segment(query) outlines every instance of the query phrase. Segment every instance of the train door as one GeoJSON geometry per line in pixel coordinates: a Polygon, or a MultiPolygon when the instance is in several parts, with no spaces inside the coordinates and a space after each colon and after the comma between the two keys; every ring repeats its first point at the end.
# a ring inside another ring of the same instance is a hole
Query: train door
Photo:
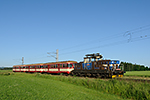
{"type": "Polygon", "coordinates": [[[26,68],[26,71],[24,72],[28,72],[28,70],[29,66],[24,67],[26,68]]]}
{"type": "Polygon", "coordinates": [[[28,66],[28,72],[30,72],[30,66],[28,66]]]}
{"type": "Polygon", "coordinates": [[[83,64],[82,62],[82,66],[83,70],[91,70],[92,68],[92,63],[91,62],[92,58],[85,58],[83,64]]]}
{"type": "Polygon", "coordinates": [[[56,64],[56,68],[58,69],[58,73],[60,73],[60,64],[56,64]]]}

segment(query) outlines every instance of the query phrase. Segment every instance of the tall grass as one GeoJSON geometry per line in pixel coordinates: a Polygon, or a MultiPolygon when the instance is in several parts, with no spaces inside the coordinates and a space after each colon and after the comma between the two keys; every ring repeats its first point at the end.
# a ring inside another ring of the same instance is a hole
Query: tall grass
{"type": "Polygon", "coordinates": [[[123,98],[127,98],[139,100],[149,100],[150,98],[150,84],[147,83],[137,82],[120,81],[115,79],[106,80],[96,79],[82,78],[78,77],[74,77],[68,76],[69,77],[61,76],[45,75],[39,74],[35,74],[35,77],[49,78],[50,79],[57,80],[70,83],[77,85],[82,86],[93,89],[103,92],[107,93],[114,94],[121,96],[123,98]]]}

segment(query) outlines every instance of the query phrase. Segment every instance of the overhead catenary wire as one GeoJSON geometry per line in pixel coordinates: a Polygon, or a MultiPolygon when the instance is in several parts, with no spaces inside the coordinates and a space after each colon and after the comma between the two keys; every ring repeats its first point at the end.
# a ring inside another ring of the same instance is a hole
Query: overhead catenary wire
{"type": "Polygon", "coordinates": [[[127,31],[112,35],[98,38],[99,39],[96,39],[83,43],[73,46],[64,48],[62,49],[58,49],[61,51],[62,51],[75,48],[87,45],[92,44],[94,42],[98,43],[99,42],[103,42],[105,40],[110,40],[115,39],[120,37],[131,36],[127,39],[130,40],[132,36],[132,34],[133,34],[143,31],[149,30],[150,29],[150,25],[146,25],[141,27],[133,29],[127,31]]]}
{"type": "MultiPolygon", "coordinates": [[[[105,44],[98,46],[84,49],[82,49],[70,52],[60,54],[60,55],[64,55],[74,53],[83,51],[90,50],[98,48],[102,48],[116,45],[127,43],[130,43],[126,40],[121,40],[123,41],[119,41],[111,43],[105,44]]],[[[146,36],[146,37],[141,39],[141,37],[139,37],[133,38],[131,42],[139,41],[143,40],[148,39],[150,38],[150,36],[146,36]]]]}
{"type": "MultiPolygon", "coordinates": [[[[93,42],[96,42],[97,44],[101,42],[101,43],[105,41],[104,40],[106,41],[114,39],[121,37],[124,37],[126,33],[133,33],[133,34],[143,31],[149,30],[150,29],[150,25],[147,25],[133,29],[123,32],[109,36],[101,37],[97,39],[96,39],[83,43],[73,46],[60,49],[58,50],[61,51],[62,51],[70,49],[76,48],[87,45],[93,44],[93,42]]],[[[45,55],[47,53],[43,53],[43,54],[40,54],[40,56],[42,56],[42,57],[37,56],[39,55],[37,55],[33,57],[37,59],[43,58],[46,58],[48,56],[43,57],[44,54],[45,55]]],[[[128,38],[128,42],[129,40],[131,38],[128,38]]],[[[49,53],[53,53],[55,52],[51,52],[49,53]]],[[[61,55],[60,53],[59,55],[61,55]]]]}
{"type": "MultiPolygon", "coordinates": [[[[126,38],[128,39],[126,39],[119,41],[114,42],[110,41],[112,42],[105,44],[103,42],[105,41],[103,40],[108,41],[109,41],[113,39],[117,39],[116,38],[118,39],[120,37],[124,37],[125,39],[125,35],[128,36],[139,33],[140,32],[142,32],[150,29],[150,25],[148,25],[141,27],[137,28],[127,31],[117,34],[105,37],[101,37],[95,40],[95,39],[91,41],[83,43],[73,46],[60,49],[60,51],[63,51],[67,49],[77,48],[82,46],[87,45],[93,44],[93,42],[98,41],[95,43],[100,43],[104,45],[101,45],[89,48],[82,49],[68,52],[64,53],[60,53],[59,55],[63,55],[68,54],[75,53],[83,51],[90,50],[97,48],[101,48],[108,47],[114,45],[112,46],[117,45],[127,43],[138,41],[139,41],[143,40],[148,39],[150,38],[149,35],[145,35],[145,38],[143,35],[142,37],[140,36],[136,38],[131,37],[133,36],[126,38]],[[130,39],[131,41],[128,40],[130,39]]],[[[38,59],[47,58],[47,56],[45,55],[46,53],[42,54],[40,54],[41,56],[40,58],[37,54],[34,58],[34,59],[38,59]],[[45,56],[43,56],[44,54],[45,56]]],[[[31,60],[32,59],[28,60],[31,61],[31,60]]]]}

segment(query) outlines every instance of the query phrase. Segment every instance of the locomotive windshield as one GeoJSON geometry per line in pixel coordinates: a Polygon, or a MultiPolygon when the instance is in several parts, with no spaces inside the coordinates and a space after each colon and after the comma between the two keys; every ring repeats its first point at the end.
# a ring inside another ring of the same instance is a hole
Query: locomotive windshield
{"type": "Polygon", "coordinates": [[[101,60],[102,57],[103,56],[98,53],[94,54],[90,54],[84,55],[87,57],[84,57],[84,63],[89,63],[93,61],[97,61],[101,60]]]}
{"type": "Polygon", "coordinates": [[[72,65],[73,64],[68,64],[68,68],[69,66],[71,69],[72,65]]]}

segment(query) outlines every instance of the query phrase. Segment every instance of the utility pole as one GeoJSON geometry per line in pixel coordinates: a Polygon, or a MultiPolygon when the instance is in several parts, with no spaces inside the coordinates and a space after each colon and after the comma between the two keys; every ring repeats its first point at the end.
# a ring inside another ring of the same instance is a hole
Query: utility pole
{"type": "Polygon", "coordinates": [[[57,48],[56,52],[47,52],[47,54],[51,55],[46,57],[52,57],[56,59],[56,62],[58,62],[58,50],[57,48]],[[51,54],[56,54],[56,56],[55,56],[51,54]]]}
{"type": "Polygon", "coordinates": [[[56,51],[56,62],[58,62],[58,48],[56,51]]]}
{"type": "Polygon", "coordinates": [[[22,57],[22,65],[24,65],[24,57],[22,57]]]}

